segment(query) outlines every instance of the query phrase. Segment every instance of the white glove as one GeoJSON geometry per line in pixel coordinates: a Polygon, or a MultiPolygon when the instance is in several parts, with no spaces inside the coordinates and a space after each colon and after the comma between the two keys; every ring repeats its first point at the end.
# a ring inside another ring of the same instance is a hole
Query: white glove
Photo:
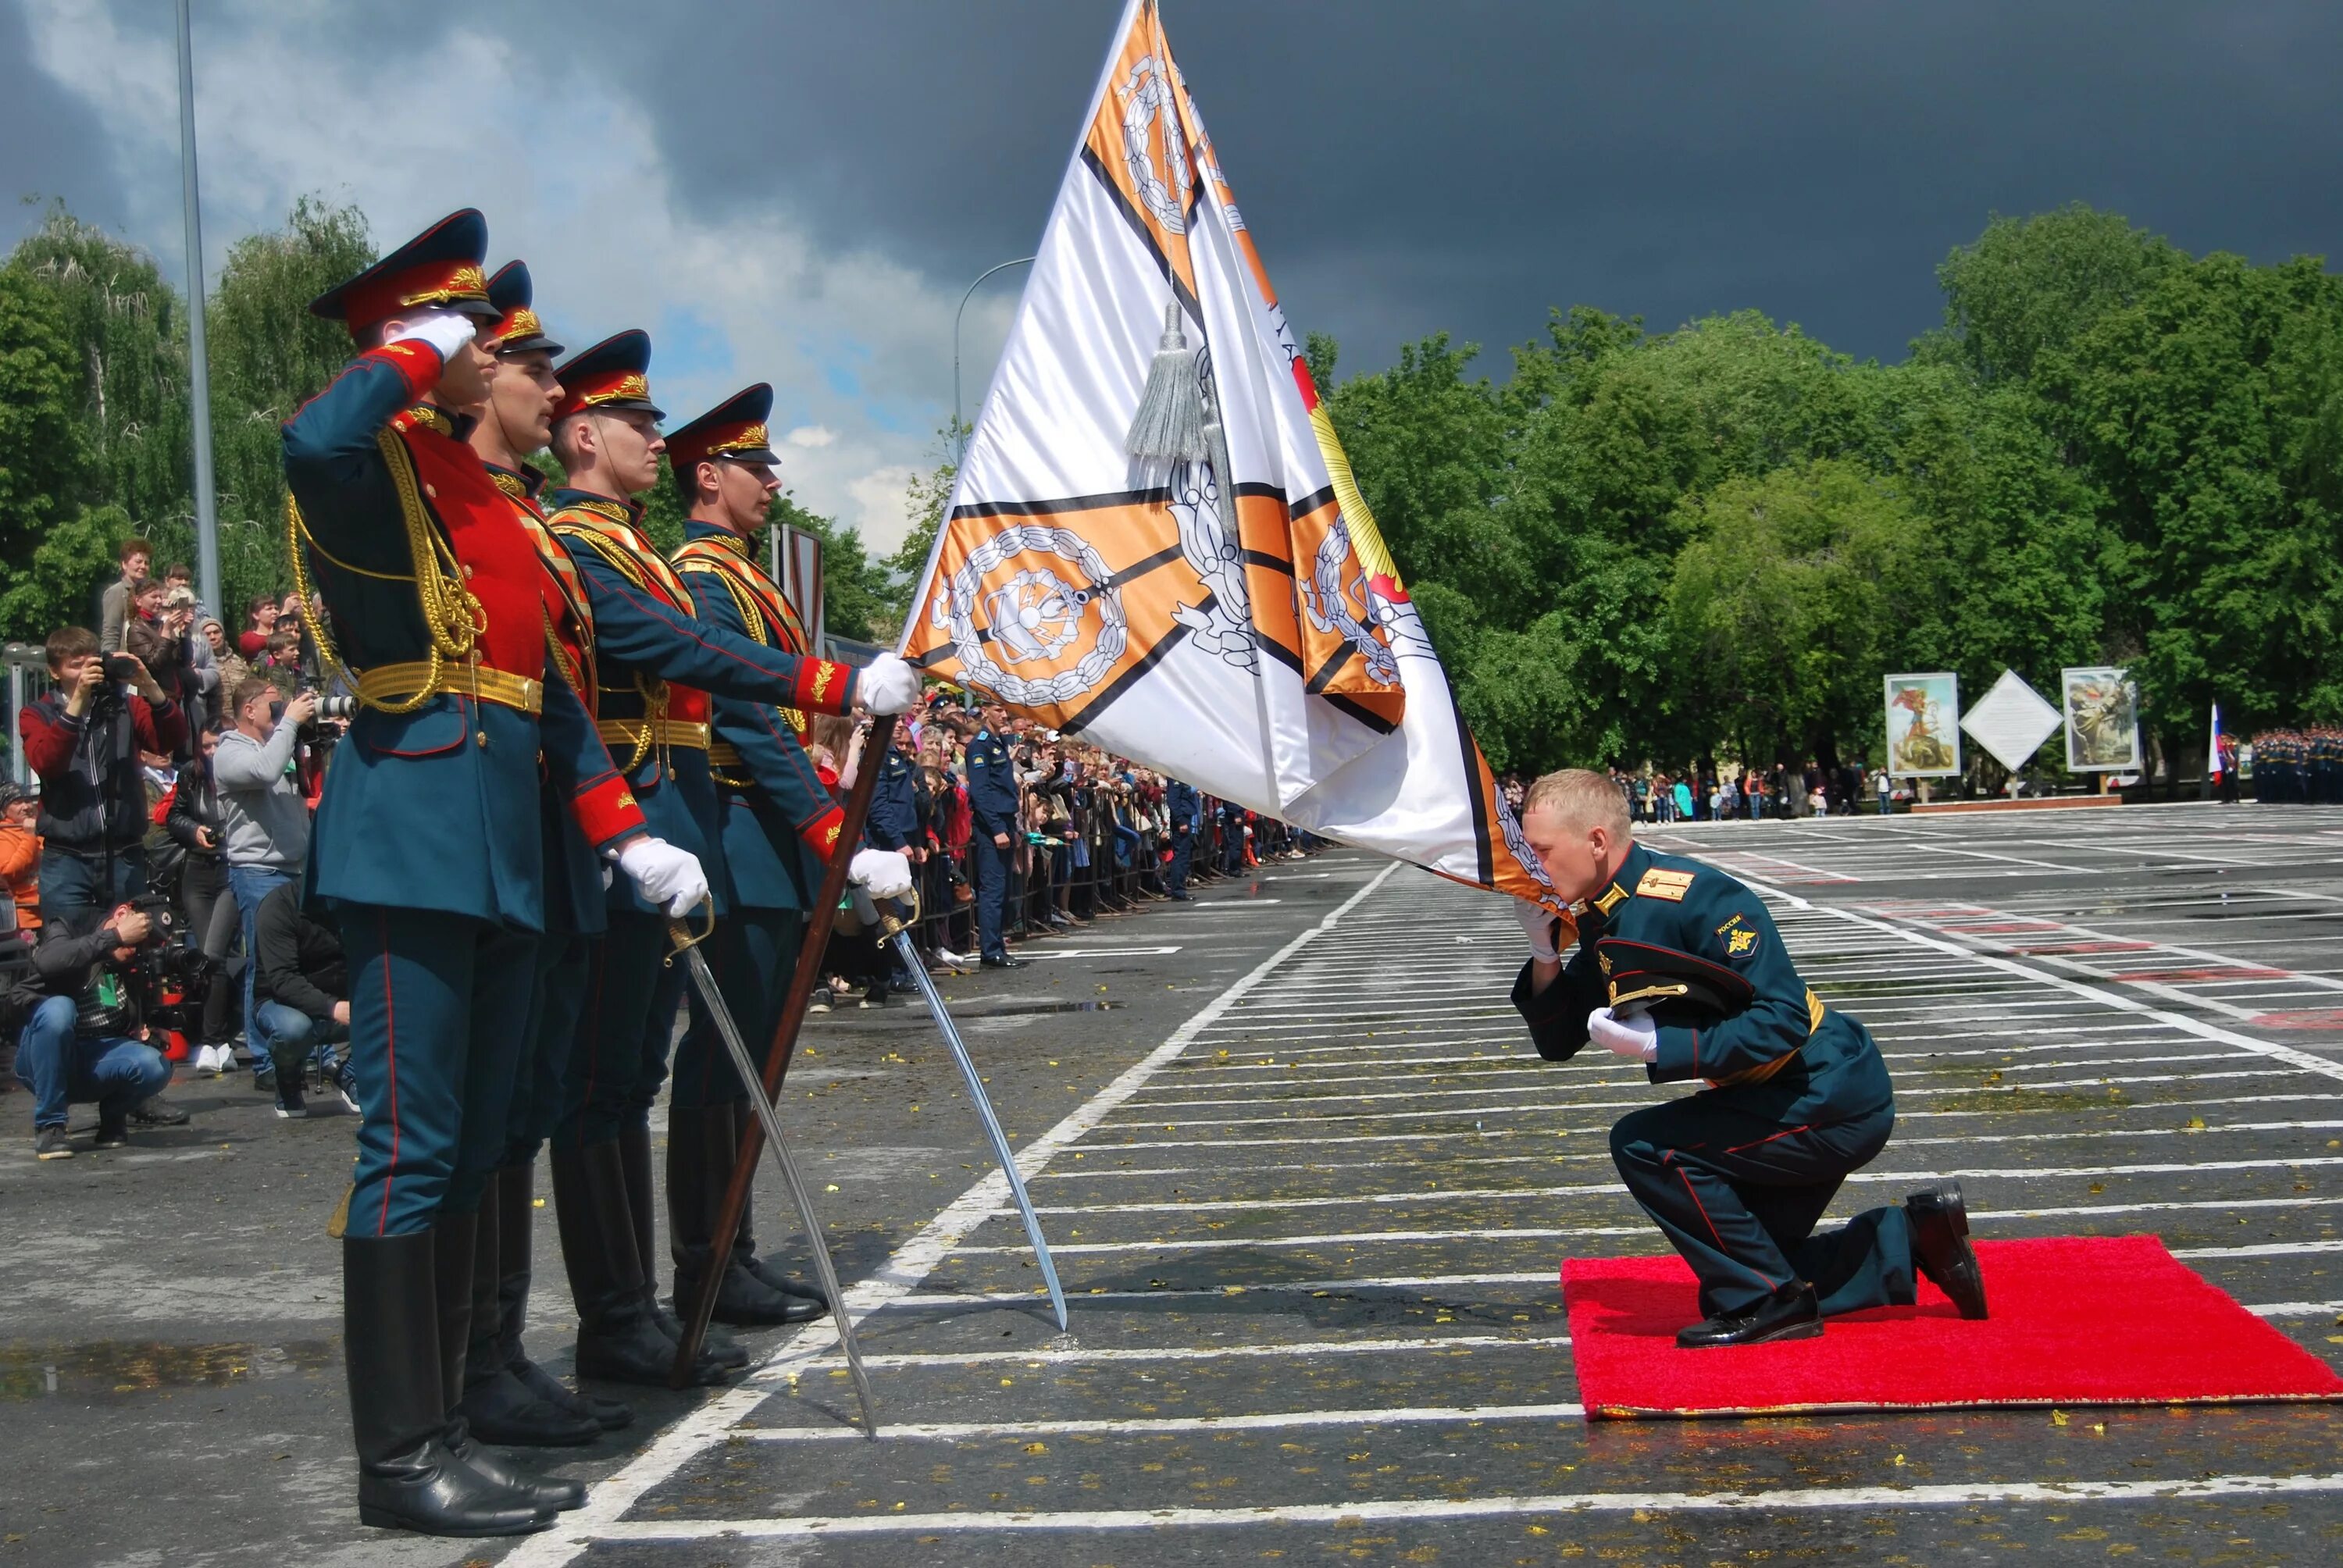
{"type": "Polygon", "coordinates": [[[892,654],[882,652],[859,672],[857,682],[858,700],[875,716],[900,715],[909,710],[918,699],[920,685],[918,672],[906,661],[892,654]]]}
{"type": "Polygon", "coordinates": [[[386,337],[387,342],[420,340],[438,350],[443,362],[452,359],[458,351],[475,338],[479,324],[473,317],[461,312],[441,309],[419,310],[403,320],[398,329],[386,337]]]}
{"type": "Polygon", "coordinates": [[[630,840],[618,851],[618,863],[646,901],[661,907],[670,918],[680,918],[709,898],[709,886],[703,868],[693,854],[656,838],[643,837],[630,840]]]}
{"type": "Polygon", "coordinates": [[[1591,1040],[1616,1055],[1646,1063],[1655,1062],[1657,1052],[1656,1025],[1648,1015],[1639,1012],[1623,1020],[1614,1016],[1613,1010],[1604,1007],[1589,1013],[1588,1029],[1591,1040]]]}
{"type": "Polygon", "coordinates": [[[1528,939],[1534,958],[1541,961],[1556,962],[1561,958],[1556,946],[1556,917],[1553,910],[1532,900],[1516,899],[1516,915],[1528,939]]]}
{"type": "Polygon", "coordinates": [[[873,899],[894,899],[907,894],[912,890],[913,882],[909,860],[901,852],[875,849],[857,850],[850,864],[849,879],[853,886],[866,890],[873,899]]]}

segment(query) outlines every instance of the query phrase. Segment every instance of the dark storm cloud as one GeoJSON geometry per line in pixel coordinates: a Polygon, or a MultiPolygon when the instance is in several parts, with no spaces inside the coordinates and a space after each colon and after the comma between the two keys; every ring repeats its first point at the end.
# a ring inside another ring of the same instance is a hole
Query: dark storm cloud
{"type": "Polygon", "coordinates": [[[34,62],[29,31],[16,0],[0,0],[0,255],[41,222],[46,198],[63,198],[76,215],[118,229],[127,216],[119,178],[97,117],[81,98],[44,75],[34,62]]]}
{"type": "MultiPolygon", "coordinates": [[[[2195,251],[2227,247],[2263,261],[2343,247],[2343,116],[2332,112],[2330,76],[2343,55],[2343,8],[2329,3],[2197,4],[1974,0],[1961,5],[1562,4],[1548,0],[1165,0],[1166,25],[1296,327],[1335,332],[1353,369],[1388,362],[1401,343],[1443,328],[1497,348],[1537,334],[1549,307],[1587,303],[1666,327],[1705,313],[1753,306],[1855,353],[1893,357],[1942,314],[1932,268],[1996,211],[2022,215],[2078,199],[2119,211],[2195,251]]],[[[1117,0],[1037,0],[975,5],[941,1],[487,0],[460,13],[348,6],[292,24],[357,57],[462,27],[598,72],[649,115],[681,200],[698,217],[779,208],[833,251],[871,247],[949,288],[1035,244],[1120,7],[1117,0]]],[[[119,226],[126,203],[103,127],[85,104],[32,67],[18,0],[0,0],[0,194],[61,193],[84,215],[119,226]]],[[[227,0],[197,14],[198,71],[206,31],[286,25],[266,0],[227,0]]],[[[168,8],[127,8],[122,26],[166,28],[168,8]]],[[[0,244],[37,217],[0,206],[0,244]]],[[[543,106],[549,124],[588,114],[555,99],[543,106]]]]}
{"type": "MultiPolygon", "coordinates": [[[[2343,8],[2328,5],[2051,4],[1706,5],[1166,0],[1165,24],[1292,318],[1342,337],[1353,366],[1387,362],[1398,343],[1441,328],[1497,347],[1536,334],[1549,306],[1587,303],[1667,326],[1712,311],[1754,306],[1854,352],[1893,357],[1941,315],[1931,269],[1996,211],[2026,214],[2077,198],[2118,210],[2192,249],[2235,248],[2262,261],[2334,248],[2343,223],[2343,118],[2331,112],[2331,74],[2343,55],[2343,8]]],[[[873,245],[950,286],[1035,242],[1119,8],[1111,0],[1032,0],[1012,6],[860,0],[856,5],[705,8],[705,31],[636,5],[556,24],[643,97],[687,198],[714,209],[780,204],[832,246],[873,245]]]]}

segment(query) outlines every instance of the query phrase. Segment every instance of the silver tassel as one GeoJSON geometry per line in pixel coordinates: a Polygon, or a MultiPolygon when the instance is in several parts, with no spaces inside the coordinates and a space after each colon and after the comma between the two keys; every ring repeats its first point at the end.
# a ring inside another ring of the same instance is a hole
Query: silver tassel
{"type": "Polygon", "coordinates": [[[1203,408],[1195,356],[1185,344],[1180,307],[1175,300],[1166,307],[1165,327],[1141,401],[1126,439],[1126,452],[1142,461],[1199,461],[1209,454],[1203,428],[1203,408]]]}

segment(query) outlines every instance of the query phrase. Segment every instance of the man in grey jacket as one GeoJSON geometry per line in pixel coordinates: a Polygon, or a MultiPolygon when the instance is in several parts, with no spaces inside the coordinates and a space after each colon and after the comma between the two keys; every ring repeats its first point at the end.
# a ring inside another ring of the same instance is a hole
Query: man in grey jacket
{"type": "MultiPolygon", "coordinates": [[[[296,778],[298,731],[317,712],[315,694],[302,693],[287,701],[266,678],[249,677],[231,695],[234,730],[221,735],[212,763],[222,813],[228,880],[239,914],[247,960],[256,952],[256,927],[260,906],[270,891],[298,879],[308,849],[311,816],[296,778]]],[[[277,1093],[277,1072],[254,1015],[254,963],[246,961],[244,993],[246,1040],[255,1068],[256,1090],[277,1093]]]]}

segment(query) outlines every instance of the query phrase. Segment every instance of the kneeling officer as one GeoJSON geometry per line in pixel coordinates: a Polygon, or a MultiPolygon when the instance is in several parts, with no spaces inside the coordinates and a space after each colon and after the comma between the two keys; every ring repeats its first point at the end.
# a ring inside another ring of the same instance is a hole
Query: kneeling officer
{"type": "Polygon", "coordinates": [[[1678,1344],[1694,1348],[1817,1336],[1826,1315],[1915,1302],[1915,1265],[1970,1319],[1986,1317],[1985,1297],[1957,1184],[1946,1183],[1815,1236],[1815,1227],[1848,1174],[1868,1163],[1886,1143],[1895,1120],[1889,1074],[1861,1023],[1828,1008],[1802,982],[1761,900],[1735,879],[1695,860],[1656,854],[1632,839],[1624,798],[1604,774],[1573,769],[1541,778],[1526,798],[1522,826],[1561,895],[1576,908],[1578,950],[1565,966],[1558,950],[1570,926],[1526,900],[1519,910],[1534,950],[1512,993],[1542,1058],[1566,1061],[1589,1042],[1644,1066],[1654,1084],[1704,1079],[1708,1090],[1630,1112],[1613,1128],[1610,1147],[1626,1187],[1695,1271],[1704,1321],[1679,1332],[1678,1344]]]}

